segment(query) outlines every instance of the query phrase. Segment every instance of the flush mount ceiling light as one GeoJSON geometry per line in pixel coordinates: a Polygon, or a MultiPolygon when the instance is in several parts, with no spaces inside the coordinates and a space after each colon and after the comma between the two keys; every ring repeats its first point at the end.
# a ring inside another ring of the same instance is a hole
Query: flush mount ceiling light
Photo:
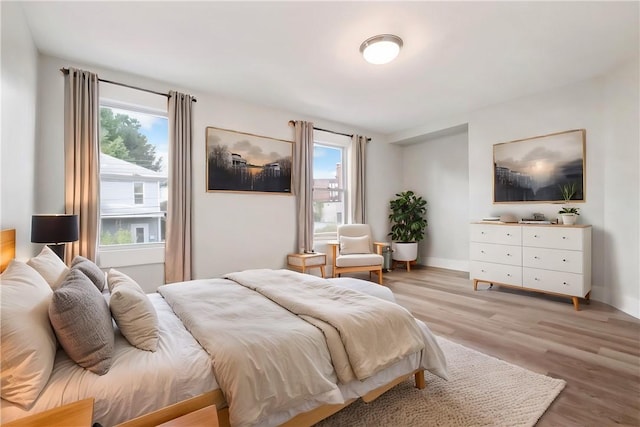
{"type": "Polygon", "coordinates": [[[402,40],[397,36],[389,34],[383,34],[371,37],[363,42],[360,47],[360,51],[367,62],[374,64],[385,64],[393,60],[398,54],[403,44],[402,40]]]}

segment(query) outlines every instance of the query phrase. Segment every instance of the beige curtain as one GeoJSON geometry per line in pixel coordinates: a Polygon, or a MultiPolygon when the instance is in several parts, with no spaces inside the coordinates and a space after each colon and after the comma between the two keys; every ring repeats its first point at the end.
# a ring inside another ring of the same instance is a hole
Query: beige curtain
{"type": "Polygon", "coordinates": [[[366,152],[367,138],[359,135],[353,135],[351,151],[352,155],[352,196],[350,205],[352,208],[351,218],[353,223],[366,224],[366,152]]]}
{"type": "Polygon", "coordinates": [[[165,243],[165,282],[170,283],[191,280],[192,276],[192,256],[191,252],[192,238],[192,173],[191,169],[192,135],[192,96],[170,91],[168,112],[169,116],[169,158],[168,197],[165,243]]]}
{"type": "Polygon", "coordinates": [[[70,68],[65,75],[64,134],[65,158],[65,213],[79,215],[79,241],[66,245],[65,261],[69,263],[77,254],[96,261],[100,215],[99,208],[99,162],[100,150],[98,133],[99,129],[99,103],[98,76],[91,72],[70,68]]]}
{"type": "Polygon", "coordinates": [[[304,251],[313,249],[313,192],[312,194],[314,137],[313,122],[295,121],[295,130],[294,159],[292,173],[293,189],[296,197],[297,219],[297,245],[296,250],[304,251]]]}

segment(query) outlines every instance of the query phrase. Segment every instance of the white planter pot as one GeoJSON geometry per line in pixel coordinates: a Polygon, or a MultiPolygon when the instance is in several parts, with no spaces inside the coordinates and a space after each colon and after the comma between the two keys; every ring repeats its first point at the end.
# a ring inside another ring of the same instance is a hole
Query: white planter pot
{"type": "Polygon", "coordinates": [[[565,213],[561,214],[563,224],[568,225],[574,225],[577,219],[577,215],[572,213],[565,213]]]}
{"type": "Polygon", "coordinates": [[[417,242],[404,243],[398,242],[392,242],[392,251],[393,249],[392,259],[398,261],[413,261],[417,259],[418,246],[417,242]]]}

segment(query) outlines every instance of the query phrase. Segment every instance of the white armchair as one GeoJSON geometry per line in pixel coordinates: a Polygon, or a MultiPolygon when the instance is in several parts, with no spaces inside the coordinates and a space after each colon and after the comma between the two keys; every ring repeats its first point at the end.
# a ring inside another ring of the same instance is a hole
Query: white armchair
{"type": "Polygon", "coordinates": [[[371,230],[369,224],[350,224],[339,226],[337,232],[338,241],[329,243],[332,255],[332,277],[338,277],[342,273],[368,271],[370,280],[373,271],[378,275],[378,284],[383,284],[382,268],[383,263],[382,249],[387,243],[374,242],[372,236],[371,230]]]}

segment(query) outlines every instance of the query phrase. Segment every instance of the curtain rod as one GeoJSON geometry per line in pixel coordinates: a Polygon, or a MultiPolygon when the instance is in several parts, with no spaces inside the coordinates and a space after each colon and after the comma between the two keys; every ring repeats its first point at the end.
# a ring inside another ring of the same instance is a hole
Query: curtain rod
{"type": "MultiPolygon", "coordinates": [[[[334,134],[345,136],[352,138],[355,135],[351,134],[348,134],[340,132],[325,129],[316,127],[314,125],[313,129],[315,130],[322,131],[334,134]]],[[[293,126],[295,125],[295,121],[293,120],[289,120],[288,124],[289,126],[293,126]]],[[[371,138],[367,137],[365,142],[369,143],[371,140],[371,138]]]]}
{"type": "MultiPolygon", "coordinates": [[[[155,91],[135,86],[109,80],[100,78],[97,79],[102,82],[116,85],[129,88],[146,92],[162,96],[169,98],[171,95],[166,93],[160,92],[155,91]]],[[[61,68],[60,71],[64,74],[69,74],[69,68],[61,68]]],[[[197,102],[197,99],[195,97],[191,97],[193,102],[197,102]]]]}

